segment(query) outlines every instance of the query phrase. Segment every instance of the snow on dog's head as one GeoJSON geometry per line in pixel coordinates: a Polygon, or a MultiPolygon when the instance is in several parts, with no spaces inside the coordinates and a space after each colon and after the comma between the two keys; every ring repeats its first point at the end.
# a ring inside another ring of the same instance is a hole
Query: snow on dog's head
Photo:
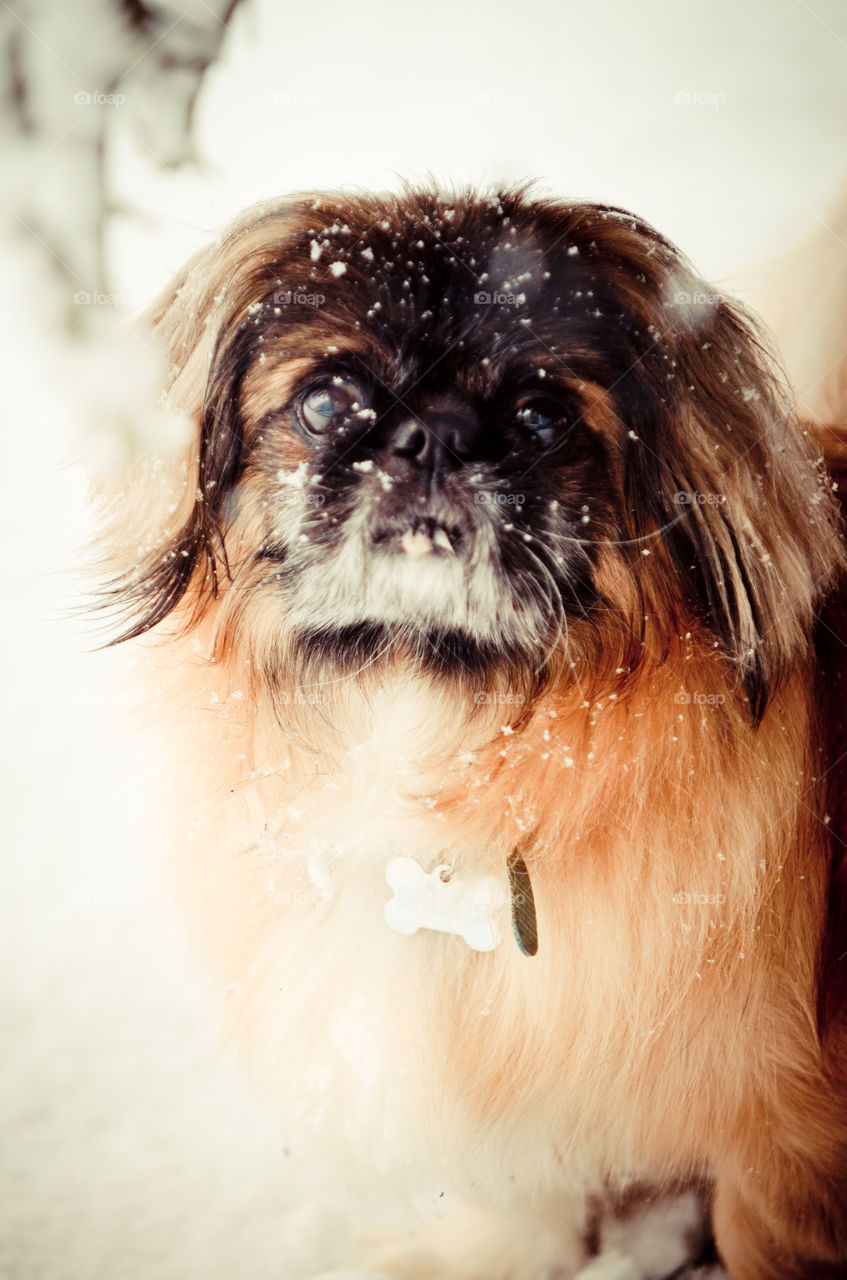
{"type": "Polygon", "coordinates": [[[172,613],[186,624],[215,610],[219,645],[246,658],[263,687],[398,664],[472,690],[505,684],[524,691],[523,708],[545,687],[612,690],[635,678],[645,652],[667,653],[685,636],[717,650],[757,718],[803,636],[834,545],[832,519],[819,474],[779,382],[741,309],[707,289],[668,241],[628,212],[586,203],[536,199],[525,189],[488,194],[409,190],[400,195],[308,195],[252,209],[188,265],[150,315],[170,359],[169,401],[195,418],[197,436],[187,457],[150,471],[140,524],[123,543],[111,594],[128,637],[156,628],[172,613]],[[778,613],[780,628],[761,626],[778,613]]]}

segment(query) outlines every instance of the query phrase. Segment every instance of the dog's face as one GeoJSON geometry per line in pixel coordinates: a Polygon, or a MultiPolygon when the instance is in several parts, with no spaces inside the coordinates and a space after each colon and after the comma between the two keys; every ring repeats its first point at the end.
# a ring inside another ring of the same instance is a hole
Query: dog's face
{"type": "Polygon", "coordinates": [[[243,448],[227,521],[237,523],[239,506],[263,504],[262,573],[271,576],[287,624],[307,643],[361,656],[387,645],[402,645],[427,665],[472,667],[519,658],[539,665],[565,626],[588,618],[598,602],[592,574],[598,545],[618,536],[614,455],[620,452],[619,426],[603,387],[625,371],[627,354],[606,352],[607,369],[598,369],[595,354],[608,346],[592,313],[602,303],[596,270],[575,264],[554,284],[537,236],[505,233],[494,208],[454,228],[444,212],[427,227],[407,214],[384,226],[367,219],[339,230],[333,217],[290,247],[275,271],[274,284],[222,363],[227,383],[243,359],[248,367],[241,388],[243,448]],[[562,314],[571,312],[572,342],[562,351],[562,314]],[[455,250],[464,244],[475,268],[464,270],[455,250]]]}
{"type": "Polygon", "coordinates": [[[162,556],[159,550],[129,587],[135,632],[156,624],[188,593],[225,590],[224,625],[233,634],[262,630],[268,670],[296,655],[350,669],[385,656],[449,676],[503,676],[537,687],[585,668],[628,674],[637,667],[648,630],[667,649],[685,629],[708,635],[739,675],[755,716],[763,710],[769,687],[807,632],[816,591],[832,560],[833,522],[817,469],[782,393],[738,308],[710,293],[663,238],[627,213],[595,206],[534,201],[518,193],[445,199],[428,192],[402,196],[302,199],[247,217],[193,266],[158,321],[179,367],[208,352],[203,404],[186,404],[198,417],[197,500],[162,556]]]}

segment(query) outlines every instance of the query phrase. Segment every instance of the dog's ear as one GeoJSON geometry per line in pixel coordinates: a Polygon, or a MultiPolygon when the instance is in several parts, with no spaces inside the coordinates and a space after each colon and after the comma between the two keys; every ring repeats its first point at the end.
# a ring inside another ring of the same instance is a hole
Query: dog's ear
{"type": "Polygon", "coordinates": [[[268,274],[264,263],[271,247],[284,242],[290,230],[291,205],[281,204],[273,209],[248,210],[221,239],[193,256],[145,315],[141,322],[162,352],[165,365],[164,394],[168,407],[186,419],[190,439],[177,455],[143,460],[124,479],[108,510],[99,543],[99,567],[108,579],[100,594],[104,611],[119,623],[115,643],[143,634],[159,624],[188,598],[192,606],[181,620],[188,626],[218,589],[228,570],[220,513],[229,487],[237,473],[242,449],[237,395],[248,360],[246,316],[257,280],[268,274]]]}
{"type": "Polygon", "coordinates": [[[808,646],[815,609],[844,554],[830,484],[814,444],[797,419],[789,392],[753,323],[740,306],[710,292],[707,286],[675,265],[673,293],[665,296],[664,327],[653,332],[654,344],[638,370],[634,412],[642,421],[628,436],[624,469],[628,509],[633,513],[642,551],[649,551],[663,601],[680,598],[707,625],[740,676],[754,722],[759,723],[777,681],[808,646]]]}

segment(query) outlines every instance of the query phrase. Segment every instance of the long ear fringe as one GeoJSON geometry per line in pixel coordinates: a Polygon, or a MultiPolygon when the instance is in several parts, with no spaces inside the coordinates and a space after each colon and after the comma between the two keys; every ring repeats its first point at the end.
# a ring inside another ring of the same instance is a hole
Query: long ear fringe
{"type": "MultiPolygon", "coordinates": [[[[807,651],[816,607],[825,596],[845,560],[840,517],[818,451],[797,418],[781,372],[757,332],[753,321],[736,305],[720,298],[714,306],[677,318],[662,342],[664,356],[671,350],[674,372],[670,383],[663,360],[664,387],[653,384],[653,403],[665,405],[661,421],[652,433],[657,446],[651,455],[631,440],[624,469],[629,490],[628,505],[635,512],[640,534],[658,528],[663,530],[659,560],[670,588],[688,590],[695,610],[712,631],[739,674],[754,722],[760,722],[771,694],[791,665],[807,651]]],[[[704,294],[707,286],[686,278],[691,297],[704,294]]]]}
{"type": "Polygon", "coordinates": [[[190,591],[194,609],[181,621],[190,628],[229,571],[215,503],[220,466],[233,467],[236,441],[231,439],[229,387],[212,375],[227,347],[224,337],[232,331],[240,300],[239,284],[261,258],[267,243],[268,225],[279,226],[281,235],[295,203],[286,200],[258,205],[246,210],[220,239],[197,252],[145,312],[140,323],[164,352],[163,393],[167,408],[191,419],[193,436],[187,448],[169,457],[146,460],[121,479],[120,485],[97,495],[103,514],[92,555],[92,572],[103,585],[93,593],[93,606],[112,628],[109,643],[116,644],[152,630],[173,612],[190,591]]]}
{"type": "Polygon", "coordinates": [[[133,572],[109,579],[94,601],[103,615],[120,629],[107,643],[112,646],[138,637],[153,629],[170,616],[191,588],[193,605],[192,613],[184,620],[185,629],[190,629],[202,614],[209,601],[218,596],[221,564],[228,573],[225,550],[219,534],[213,535],[203,522],[195,517],[168,545],[164,551],[141,562],[133,572]]]}

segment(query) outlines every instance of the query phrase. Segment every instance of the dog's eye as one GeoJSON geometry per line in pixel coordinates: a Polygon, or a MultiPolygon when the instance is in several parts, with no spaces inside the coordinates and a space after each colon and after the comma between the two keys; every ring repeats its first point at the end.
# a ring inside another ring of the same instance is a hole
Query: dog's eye
{"type": "Polygon", "coordinates": [[[346,417],[364,407],[364,399],[361,389],[356,383],[340,378],[333,378],[332,380],[313,386],[301,395],[297,405],[297,415],[301,425],[310,435],[324,434],[330,428],[338,425],[346,417]]]}
{"type": "Polygon", "coordinates": [[[540,445],[547,448],[555,444],[559,437],[567,416],[565,407],[549,397],[532,396],[522,398],[516,405],[515,414],[518,425],[540,445]]]}

